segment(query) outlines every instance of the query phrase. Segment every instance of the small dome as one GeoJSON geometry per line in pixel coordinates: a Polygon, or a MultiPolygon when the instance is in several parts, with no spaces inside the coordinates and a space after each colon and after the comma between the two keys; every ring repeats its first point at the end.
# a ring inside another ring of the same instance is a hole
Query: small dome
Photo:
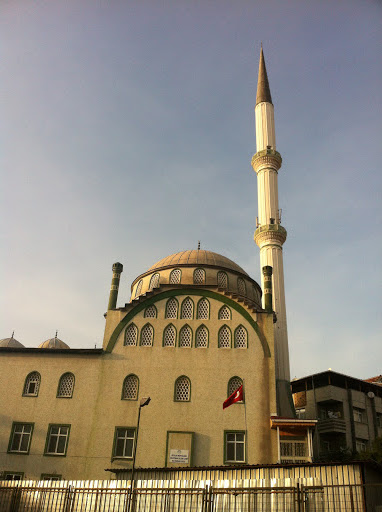
{"type": "Polygon", "coordinates": [[[0,340],[0,347],[19,348],[25,348],[23,344],[22,344],[12,336],[11,338],[7,338],[0,340]]]}
{"type": "Polygon", "coordinates": [[[38,347],[38,348],[49,349],[70,349],[70,347],[64,342],[56,337],[47,340],[41,343],[38,347]]]}
{"type": "Polygon", "coordinates": [[[200,266],[206,265],[207,266],[212,266],[235,271],[247,276],[248,274],[238,265],[227,257],[211,251],[203,250],[186,250],[173,254],[162,259],[149,268],[148,272],[152,271],[175,266],[191,266],[195,265],[200,266]]]}

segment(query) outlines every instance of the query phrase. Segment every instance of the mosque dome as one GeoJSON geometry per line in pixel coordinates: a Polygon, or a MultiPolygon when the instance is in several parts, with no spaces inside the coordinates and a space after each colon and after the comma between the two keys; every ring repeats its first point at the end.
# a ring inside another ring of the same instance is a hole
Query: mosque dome
{"type": "Polygon", "coordinates": [[[223,268],[241,273],[245,275],[248,275],[241,267],[227,257],[211,251],[197,249],[199,250],[188,250],[179,252],[166,257],[160,260],[149,268],[148,271],[177,266],[190,266],[194,265],[201,266],[211,266],[223,268]]]}
{"type": "Polygon", "coordinates": [[[56,337],[55,337],[42,342],[38,347],[38,348],[47,349],[70,349],[70,347],[64,342],[56,337]]]}
{"type": "Polygon", "coordinates": [[[0,348],[24,348],[24,345],[17,340],[12,336],[12,337],[0,340],[0,348]]]}
{"type": "Polygon", "coordinates": [[[211,251],[198,249],[178,252],[168,256],[158,261],[145,272],[137,277],[132,284],[132,290],[131,300],[137,299],[138,297],[163,285],[189,285],[216,288],[236,294],[254,302],[261,308],[261,288],[241,267],[227,257],[211,251]]]}

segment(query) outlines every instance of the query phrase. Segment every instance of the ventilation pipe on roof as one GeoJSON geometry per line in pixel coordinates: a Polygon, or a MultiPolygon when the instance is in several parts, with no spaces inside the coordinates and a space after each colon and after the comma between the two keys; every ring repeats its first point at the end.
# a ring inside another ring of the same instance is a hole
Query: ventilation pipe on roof
{"type": "Polygon", "coordinates": [[[121,263],[117,262],[112,265],[113,274],[110,291],[109,301],[108,306],[108,310],[114,309],[116,308],[119,286],[120,278],[120,274],[121,274],[123,270],[123,266],[121,263]]]}

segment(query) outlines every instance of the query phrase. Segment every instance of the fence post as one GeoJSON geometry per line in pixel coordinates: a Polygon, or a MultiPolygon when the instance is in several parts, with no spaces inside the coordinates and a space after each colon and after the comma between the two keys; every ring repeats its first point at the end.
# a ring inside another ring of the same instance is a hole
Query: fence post
{"type": "Polygon", "coordinates": [[[301,496],[300,485],[301,484],[297,483],[296,490],[295,488],[297,495],[297,510],[298,512],[302,512],[301,503],[301,496]]]}
{"type": "Polygon", "coordinates": [[[353,490],[353,486],[351,485],[349,485],[350,497],[351,508],[351,512],[354,512],[355,510],[354,505],[353,490]]]}
{"type": "Polygon", "coordinates": [[[70,512],[72,507],[71,506],[71,486],[69,485],[66,492],[64,504],[63,510],[66,512],[70,512]]]}

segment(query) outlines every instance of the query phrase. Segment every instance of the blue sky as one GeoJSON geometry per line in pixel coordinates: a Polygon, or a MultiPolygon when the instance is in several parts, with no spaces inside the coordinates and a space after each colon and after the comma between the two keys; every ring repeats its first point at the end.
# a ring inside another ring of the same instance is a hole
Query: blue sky
{"type": "Polygon", "coordinates": [[[43,1],[3,0],[0,10],[2,45],[1,137],[3,181],[1,204],[1,337],[14,336],[26,346],[36,346],[59,330],[59,337],[73,347],[101,347],[113,261],[124,263],[118,304],[128,302],[131,281],[164,255],[198,246],[229,256],[259,281],[259,251],[253,240],[257,210],[256,176],[249,163],[256,148],[254,110],[260,42],[263,46],[275,110],[277,147],[284,160],[279,175],[279,200],[288,237],[283,249],[292,378],[329,368],[361,378],[382,374],[381,311],[381,176],[382,4],[377,1],[192,1],[43,1]]]}

